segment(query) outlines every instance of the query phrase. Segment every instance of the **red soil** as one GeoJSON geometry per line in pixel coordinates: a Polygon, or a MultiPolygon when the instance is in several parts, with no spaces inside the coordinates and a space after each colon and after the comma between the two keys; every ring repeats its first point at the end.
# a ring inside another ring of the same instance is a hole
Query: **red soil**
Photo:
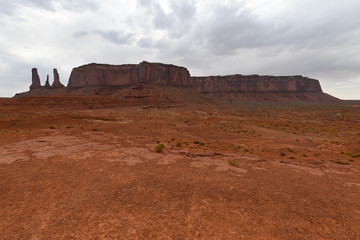
{"type": "Polygon", "coordinates": [[[268,104],[261,103],[233,105],[201,104],[203,105],[178,103],[163,105],[159,102],[146,104],[139,99],[121,103],[117,98],[103,97],[38,97],[18,99],[0,99],[0,239],[360,239],[360,108],[355,104],[278,103],[268,104]],[[165,145],[163,152],[157,153],[154,148],[161,142],[165,145]]]}

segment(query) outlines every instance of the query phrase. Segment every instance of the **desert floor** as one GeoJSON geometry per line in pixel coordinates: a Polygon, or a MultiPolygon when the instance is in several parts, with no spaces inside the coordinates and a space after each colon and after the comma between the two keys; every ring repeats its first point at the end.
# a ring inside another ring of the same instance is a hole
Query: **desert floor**
{"type": "Polygon", "coordinates": [[[26,103],[0,99],[0,239],[224,239],[360,239],[360,105],[305,103],[246,103],[238,105],[196,104],[118,105],[110,99],[104,104],[75,99],[67,100],[39,98],[26,103]],[[164,143],[164,151],[157,153],[155,148],[164,143]]]}

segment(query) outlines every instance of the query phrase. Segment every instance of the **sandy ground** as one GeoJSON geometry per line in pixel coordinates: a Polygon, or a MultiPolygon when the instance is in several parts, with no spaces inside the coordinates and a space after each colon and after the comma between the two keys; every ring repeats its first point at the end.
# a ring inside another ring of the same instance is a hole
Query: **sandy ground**
{"type": "Polygon", "coordinates": [[[222,105],[150,105],[113,107],[117,105],[86,104],[72,100],[67,104],[50,106],[36,100],[29,101],[31,105],[10,103],[5,99],[1,99],[0,107],[0,239],[360,239],[360,108],[356,105],[295,103],[289,104],[244,104],[236,106],[222,105]],[[159,153],[154,150],[161,142],[165,149],[159,153]]]}

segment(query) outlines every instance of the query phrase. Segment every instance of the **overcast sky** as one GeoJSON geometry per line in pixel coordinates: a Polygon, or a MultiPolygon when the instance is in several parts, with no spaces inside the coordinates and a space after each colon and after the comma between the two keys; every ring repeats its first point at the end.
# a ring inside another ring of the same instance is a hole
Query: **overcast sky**
{"type": "Polygon", "coordinates": [[[208,75],[251,74],[276,75],[303,75],[320,80],[323,91],[343,99],[360,99],[360,0],[221,0],[136,0],[130,1],[112,0],[0,0],[0,97],[11,97],[17,92],[27,91],[31,83],[31,68],[37,67],[43,85],[48,73],[52,82],[52,68],[58,68],[61,82],[66,85],[72,68],[92,62],[115,64],[138,63],[144,60],[154,62],[170,63],[187,67],[193,76],[208,75]]]}

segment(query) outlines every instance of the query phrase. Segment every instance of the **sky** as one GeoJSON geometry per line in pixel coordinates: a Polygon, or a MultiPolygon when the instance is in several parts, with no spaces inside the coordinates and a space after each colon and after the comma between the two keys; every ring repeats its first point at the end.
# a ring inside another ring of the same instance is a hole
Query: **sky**
{"type": "Polygon", "coordinates": [[[0,97],[12,97],[15,93],[28,91],[31,83],[31,68],[37,67],[43,85],[48,73],[52,84],[52,69],[57,67],[62,84],[67,84],[72,68],[89,63],[128,64],[144,61],[168,63],[187,67],[192,76],[243,74],[278,75],[301,75],[320,80],[323,91],[341,99],[360,99],[360,0],[234,0],[129,0],[0,0],[0,97]]]}

